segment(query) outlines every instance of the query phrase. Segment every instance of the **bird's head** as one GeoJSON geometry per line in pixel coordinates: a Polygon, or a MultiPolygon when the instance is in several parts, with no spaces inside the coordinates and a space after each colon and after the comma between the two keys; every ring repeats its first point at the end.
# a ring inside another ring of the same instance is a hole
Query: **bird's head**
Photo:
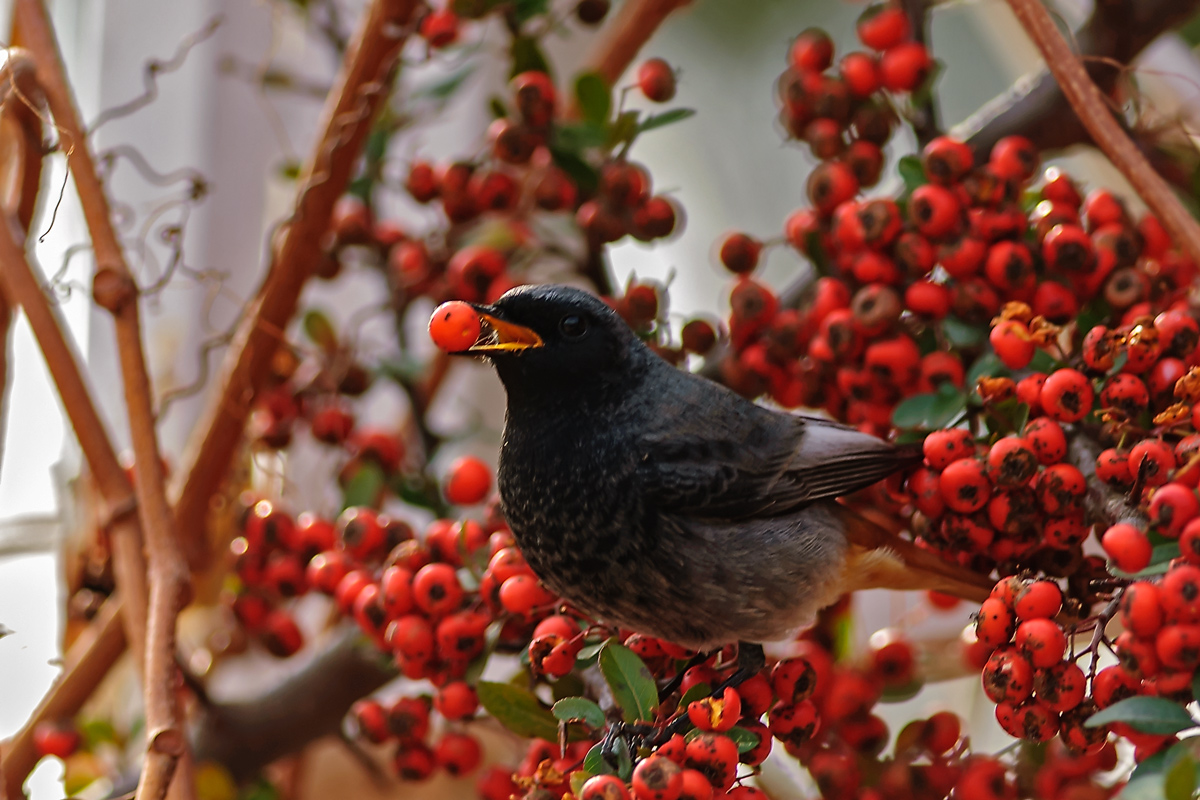
{"type": "Polygon", "coordinates": [[[637,366],[648,351],[624,321],[599,298],[580,289],[559,285],[521,286],[506,293],[491,306],[474,306],[488,329],[475,345],[461,352],[486,356],[492,361],[511,395],[515,389],[561,391],[615,381],[637,366]]]}

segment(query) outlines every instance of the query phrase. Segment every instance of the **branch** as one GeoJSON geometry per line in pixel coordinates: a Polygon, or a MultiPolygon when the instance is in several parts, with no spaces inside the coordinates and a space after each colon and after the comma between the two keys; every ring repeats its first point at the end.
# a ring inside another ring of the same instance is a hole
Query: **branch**
{"type": "Polygon", "coordinates": [[[1200,263],[1200,225],[1187,211],[1113,116],[1104,97],[1062,35],[1040,0],[1009,0],[1010,7],[1045,58],[1047,65],[1082,122],[1098,146],[1122,173],[1194,263],[1200,263]]]}
{"type": "Polygon", "coordinates": [[[245,701],[207,706],[200,712],[193,740],[193,753],[198,762],[214,761],[226,767],[239,782],[252,777],[264,766],[320,737],[337,733],[350,706],[394,677],[394,673],[385,667],[384,656],[362,641],[362,636],[352,624],[342,628],[336,639],[307,666],[264,695],[245,701]]]}
{"type": "Polygon", "coordinates": [[[124,651],[126,645],[122,623],[122,598],[113,594],[102,604],[90,625],[78,638],[66,655],[63,671],[21,730],[3,747],[3,760],[0,767],[4,777],[4,796],[12,800],[22,797],[24,781],[39,759],[33,740],[33,732],[40,722],[72,718],[94,691],[124,651]]]}
{"type": "Polygon", "coordinates": [[[692,0],[627,0],[596,38],[593,48],[581,64],[581,71],[597,72],[610,87],[618,80],[667,16],[677,9],[689,4],[692,0]]]}
{"type": "Polygon", "coordinates": [[[210,502],[219,489],[241,438],[248,413],[269,372],[269,365],[283,331],[296,310],[300,292],[321,257],[321,246],[335,201],[344,192],[376,115],[385,101],[417,0],[375,0],[364,18],[324,112],[323,133],[300,178],[300,190],[290,224],[286,228],[260,290],[235,338],[222,370],[221,387],[196,426],[200,437],[189,443],[182,488],[175,506],[175,518],[192,565],[201,565],[207,558],[204,533],[210,502]]]}
{"type": "MultiPolygon", "coordinates": [[[[1041,150],[1059,149],[1089,141],[1088,133],[1066,100],[1057,82],[1047,68],[1021,78],[1007,91],[986,104],[954,129],[952,134],[970,144],[979,162],[984,162],[996,142],[1009,135],[1020,135],[1029,139],[1041,150]]],[[[1163,33],[1191,17],[1200,5],[1200,0],[1111,0],[1096,4],[1096,11],[1073,37],[1081,55],[1086,60],[1088,73],[1104,93],[1110,91],[1121,73],[1111,62],[1129,63],[1149,44],[1163,33]]]]}
{"type": "Polygon", "coordinates": [[[113,315],[135,466],[137,505],[148,555],[149,599],[147,613],[144,688],[148,749],[138,795],[145,800],[161,800],[166,793],[181,754],[186,747],[175,683],[175,621],[190,589],[190,578],[174,529],[174,522],[165,494],[165,485],[154,422],[154,411],[142,343],[137,290],[112,225],[108,200],[95,168],[46,9],[39,0],[20,0],[15,7],[20,33],[36,59],[38,79],[67,151],[68,162],[91,236],[96,262],[92,291],[94,300],[113,315]]]}

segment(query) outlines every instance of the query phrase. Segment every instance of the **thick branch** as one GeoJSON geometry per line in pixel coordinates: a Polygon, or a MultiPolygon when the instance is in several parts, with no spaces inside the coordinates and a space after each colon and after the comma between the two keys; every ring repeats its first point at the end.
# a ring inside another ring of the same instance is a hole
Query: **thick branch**
{"type": "Polygon", "coordinates": [[[598,72],[611,87],[618,80],[667,16],[677,9],[689,4],[692,0],[627,0],[597,37],[590,52],[583,62],[582,70],[598,72]]]}
{"type": "Polygon", "coordinates": [[[175,623],[189,588],[189,574],[175,535],[173,518],[165,494],[165,485],[154,422],[154,411],[142,343],[137,290],[112,224],[108,200],[95,168],[46,9],[39,0],[19,0],[15,11],[22,35],[37,63],[37,75],[67,154],[69,167],[84,211],[96,259],[92,297],[114,316],[118,351],[135,465],[136,493],[139,516],[146,538],[149,566],[149,600],[147,614],[144,689],[148,750],[138,795],[145,800],[159,800],[164,797],[181,753],[186,746],[175,684],[175,623]]]}
{"type": "MultiPolygon", "coordinates": [[[[1007,135],[1027,136],[1040,150],[1059,149],[1089,141],[1088,133],[1066,100],[1057,82],[1047,68],[1020,78],[1009,90],[984,105],[952,132],[969,143],[980,161],[985,161],[995,143],[1007,135]]],[[[1121,73],[1111,61],[1127,64],[1162,33],[1180,24],[1194,14],[1200,4],[1200,0],[1111,0],[1097,4],[1097,10],[1073,37],[1081,55],[1087,59],[1087,71],[1103,92],[1110,92],[1121,73]]]]}
{"type": "Polygon", "coordinates": [[[1182,205],[1113,116],[1104,97],[1062,35],[1040,0],[1009,0],[1009,5],[1042,54],[1068,100],[1098,146],[1122,173],[1171,234],[1175,241],[1195,263],[1200,263],[1200,226],[1182,205]]]}
{"type": "Polygon", "coordinates": [[[377,113],[386,100],[415,0],[375,0],[364,18],[324,114],[323,133],[302,174],[296,206],[260,291],[234,341],[223,367],[221,385],[197,427],[201,437],[189,444],[185,482],[175,506],[175,517],[194,566],[206,560],[204,533],[210,501],[219,489],[241,437],[250,408],[269,373],[269,365],[286,325],[295,313],[301,289],[321,257],[321,246],[335,201],[343,193],[377,113]]]}
{"type": "Polygon", "coordinates": [[[337,733],[350,706],[394,677],[394,673],[385,668],[382,656],[370,646],[363,644],[360,632],[351,625],[343,627],[337,639],[327,647],[304,669],[264,695],[246,701],[208,706],[200,715],[193,739],[193,754],[198,761],[212,760],[223,765],[240,781],[250,778],[266,765],[320,737],[337,733]]]}
{"type": "Polygon", "coordinates": [[[126,645],[122,623],[121,597],[113,594],[102,604],[91,624],[66,654],[63,672],[37,707],[24,727],[4,745],[2,766],[5,796],[11,800],[22,797],[24,781],[39,759],[33,740],[34,729],[41,722],[72,718],[91,695],[124,651],[126,645]]]}

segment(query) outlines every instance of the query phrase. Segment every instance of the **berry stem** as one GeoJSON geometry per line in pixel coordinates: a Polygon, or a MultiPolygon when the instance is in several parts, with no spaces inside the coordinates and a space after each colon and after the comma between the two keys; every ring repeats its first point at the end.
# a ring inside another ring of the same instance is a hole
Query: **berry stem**
{"type": "Polygon", "coordinates": [[[1191,259],[1200,264],[1200,225],[1193,219],[1112,114],[1104,96],[1088,74],[1040,0],[1008,0],[1010,7],[1044,57],[1048,66],[1070,103],[1097,145],[1122,173],[1191,259]]]}

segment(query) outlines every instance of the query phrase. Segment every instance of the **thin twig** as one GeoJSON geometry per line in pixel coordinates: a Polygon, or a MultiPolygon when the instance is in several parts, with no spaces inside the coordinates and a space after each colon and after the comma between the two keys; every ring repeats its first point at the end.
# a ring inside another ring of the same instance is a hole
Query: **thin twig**
{"type": "Polygon", "coordinates": [[[689,4],[692,0],[628,0],[620,8],[597,37],[592,49],[583,61],[582,70],[598,73],[610,87],[618,80],[665,19],[675,10],[689,4]]]}
{"type": "Polygon", "coordinates": [[[122,598],[112,594],[101,606],[89,626],[77,639],[66,655],[63,671],[21,730],[4,744],[2,765],[5,797],[15,800],[23,796],[23,783],[40,757],[34,744],[33,733],[39,722],[72,718],[125,651],[126,644],[122,622],[122,598]]]}
{"type": "Polygon", "coordinates": [[[1200,226],[1181,204],[1165,181],[1155,171],[1134,142],[1128,137],[1110,111],[1104,97],[1054,22],[1049,13],[1039,0],[1008,0],[1012,10],[1040,51],[1071,105],[1097,145],[1122,173],[1171,234],[1175,241],[1195,263],[1200,263],[1200,226]]]}
{"type": "Polygon", "coordinates": [[[70,146],[68,161],[94,247],[96,266],[92,290],[94,299],[113,315],[135,466],[137,506],[148,555],[149,598],[147,612],[144,685],[147,740],[148,748],[139,786],[139,797],[145,800],[162,800],[186,746],[175,682],[175,622],[190,589],[190,577],[175,534],[174,521],[165,494],[165,484],[154,421],[150,384],[143,349],[137,290],[113,227],[109,203],[90,152],[46,8],[37,0],[20,0],[16,7],[17,25],[37,64],[37,75],[58,130],[70,146]]]}
{"type": "Polygon", "coordinates": [[[269,363],[280,341],[280,334],[296,311],[300,291],[322,256],[321,243],[327,229],[335,200],[344,192],[371,126],[386,98],[417,0],[374,0],[362,22],[324,114],[323,135],[301,175],[296,206],[258,294],[235,337],[222,369],[221,386],[198,424],[199,438],[189,443],[185,479],[174,512],[192,563],[201,564],[208,558],[203,534],[211,497],[218,491],[242,435],[250,408],[269,373],[269,363]]]}

